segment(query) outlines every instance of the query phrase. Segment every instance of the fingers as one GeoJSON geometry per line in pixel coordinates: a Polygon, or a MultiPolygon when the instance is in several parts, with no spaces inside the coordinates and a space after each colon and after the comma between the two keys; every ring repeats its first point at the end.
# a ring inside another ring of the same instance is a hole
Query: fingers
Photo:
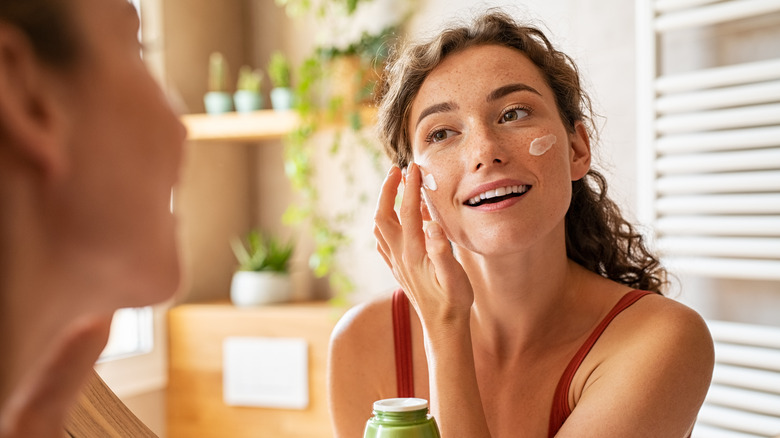
{"type": "Polygon", "coordinates": [[[404,247],[404,254],[416,259],[422,256],[425,251],[425,242],[422,229],[421,197],[422,177],[419,167],[415,163],[411,163],[408,168],[404,193],[400,211],[400,221],[402,228],[404,247]]]}
{"type": "Polygon", "coordinates": [[[416,226],[418,224],[422,225],[422,216],[420,211],[422,179],[419,167],[414,163],[410,163],[406,176],[404,194],[400,211],[400,216],[401,224],[406,227],[406,225],[416,226]]]}
{"type": "Polygon", "coordinates": [[[401,178],[401,170],[394,165],[390,170],[382,186],[375,213],[374,220],[375,223],[374,234],[384,251],[389,256],[388,248],[393,246],[395,242],[399,240],[401,235],[401,226],[395,211],[395,200],[401,178]]]}
{"type": "Polygon", "coordinates": [[[392,264],[387,253],[386,252],[382,247],[382,246],[378,241],[377,246],[377,251],[379,252],[383,259],[386,264],[392,269],[392,264]]]}
{"type": "Polygon", "coordinates": [[[377,241],[377,249],[388,266],[396,272],[400,265],[411,266],[420,266],[425,258],[425,239],[422,228],[421,196],[422,176],[416,164],[411,163],[406,174],[404,194],[400,209],[400,214],[395,213],[395,201],[398,191],[398,186],[402,178],[402,171],[396,167],[391,168],[382,186],[375,216],[375,223],[374,234],[377,241]]]}
{"type": "Polygon", "coordinates": [[[435,222],[431,222],[426,229],[425,234],[426,248],[428,257],[431,261],[437,274],[436,276],[442,286],[449,282],[456,282],[462,279],[465,274],[461,266],[454,256],[450,243],[445,234],[441,226],[435,222]]]}
{"type": "Polygon", "coordinates": [[[381,189],[376,211],[375,220],[382,214],[394,213],[395,201],[398,189],[398,186],[402,177],[401,170],[396,166],[392,166],[388,172],[381,189]]]}
{"type": "Polygon", "coordinates": [[[377,241],[377,249],[383,258],[385,262],[391,269],[393,268],[391,246],[395,242],[400,243],[401,237],[401,226],[395,211],[395,201],[398,190],[398,186],[402,178],[401,171],[397,166],[393,166],[389,171],[383,183],[378,201],[374,219],[375,223],[374,231],[374,235],[377,241]]]}

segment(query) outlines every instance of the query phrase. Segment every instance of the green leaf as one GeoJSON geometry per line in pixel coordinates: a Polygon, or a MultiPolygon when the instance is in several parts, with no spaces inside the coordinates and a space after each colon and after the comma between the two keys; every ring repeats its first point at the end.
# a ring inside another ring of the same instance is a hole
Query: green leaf
{"type": "Polygon", "coordinates": [[[347,0],[347,14],[350,15],[354,13],[357,7],[358,1],[359,0],[347,0]]]}
{"type": "Polygon", "coordinates": [[[282,242],[275,237],[262,235],[258,230],[250,230],[245,237],[244,243],[237,239],[233,239],[231,242],[232,249],[239,263],[239,270],[252,271],[263,271],[288,272],[289,266],[289,262],[293,254],[295,245],[292,241],[282,242]]]}
{"type": "Polygon", "coordinates": [[[362,127],[362,122],[359,111],[353,111],[349,113],[349,118],[350,126],[353,131],[359,131],[362,127]]]}

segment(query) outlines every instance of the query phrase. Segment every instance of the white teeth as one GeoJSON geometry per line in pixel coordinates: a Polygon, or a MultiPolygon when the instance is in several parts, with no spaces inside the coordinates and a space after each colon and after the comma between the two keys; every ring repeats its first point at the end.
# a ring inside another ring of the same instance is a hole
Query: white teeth
{"type": "Polygon", "coordinates": [[[520,185],[514,186],[501,187],[494,190],[489,190],[478,195],[468,200],[466,204],[473,205],[478,204],[481,200],[490,199],[496,197],[504,196],[508,194],[519,193],[524,193],[528,190],[528,186],[524,185],[520,185]]]}

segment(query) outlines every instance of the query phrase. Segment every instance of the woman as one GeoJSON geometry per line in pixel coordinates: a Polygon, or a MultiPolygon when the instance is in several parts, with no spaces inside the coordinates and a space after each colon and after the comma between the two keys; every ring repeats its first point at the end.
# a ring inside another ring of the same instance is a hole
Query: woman
{"type": "Polygon", "coordinates": [[[0,0],[0,302],[0,368],[0,437],[39,437],[62,436],[64,419],[106,342],[113,311],[121,307],[149,305],[171,297],[179,283],[179,266],[170,201],[171,188],[177,179],[185,131],[142,61],[138,39],[139,22],[136,10],[125,0],[0,0]]]}
{"type": "Polygon", "coordinates": [[[581,88],[576,67],[536,29],[521,25],[502,12],[491,11],[465,26],[448,29],[430,42],[409,46],[388,66],[379,113],[379,129],[394,163],[382,188],[375,219],[378,248],[404,292],[354,308],[338,325],[332,337],[329,382],[333,422],[338,437],[359,437],[374,400],[411,395],[428,399],[444,437],[688,437],[709,384],[713,362],[712,342],[704,322],[694,311],[661,295],[666,273],[606,195],[605,179],[590,168],[592,128],[589,101],[581,88]],[[403,179],[406,187],[398,216],[394,210],[397,188],[403,179]],[[404,324],[405,296],[412,303],[411,322],[404,324]]]}

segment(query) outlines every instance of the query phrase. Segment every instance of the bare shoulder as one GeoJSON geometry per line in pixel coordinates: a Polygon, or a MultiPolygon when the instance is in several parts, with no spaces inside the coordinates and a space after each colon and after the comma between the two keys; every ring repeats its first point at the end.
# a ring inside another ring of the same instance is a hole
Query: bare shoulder
{"type": "Polygon", "coordinates": [[[373,402],[383,397],[395,385],[391,296],[385,296],[357,305],[346,312],[335,326],[331,336],[328,361],[328,387],[329,407],[336,437],[361,436],[366,421],[370,416],[373,402]]]}
{"type": "Polygon", "coordinates": [[[559,436],[577,436],[575,427],[590,427],[595,436],[660,436],[683,437],[689,432],[709,387],[714,361],[713,342],[705,321],[697,312],[676,300],[658,295],[649,295],[642,298],[616,317],[594,347],[591,353],[577,373],[570,396],[576,406],[565,428],[571,435],[564,433],[559,436]],[[599,425],[592,425],[589,419],[599,417],[598,412],[621,412],[619,416],[601,419],[599,425]],[[663,423],[656,422],[657,418],[665,418],[663,423]]]}
{"type": "Polygon", "coordinates": [[[331,335],[331,349],[338,349],[340,353],[347,354],[351,352],[364,353],[369,349],[373,350],[383,344],[383,340],[388,339],[392,342],[392,331],[391,296],[382,296],[355,306],[348,310],[337,323],[331,335]]]}
{"type": "Polygon", "coordinates": [[[616,319],[606,335],[607,345],[611,349],[609,356],[618,363],[635,362],[637,357],[644,357],[648,359],[646,363],[649,367],[662,362],[664,357],[673,357],[677,366],[685,365],[685,369],[702,373],[711,369],[714,361],[713,342],[706,322],[696,311],[676,300],[659,295],[648,295],[639,300],[616,319]]]}
{"type": "Polygon", "coordinates": [[[695,347],[706,350],[712,350],[712,339],[706,323],[702,317],[694,310],[682,303],[671,298],[655,295],[649,295],[637,302],[630,318],[635,326],[635,330],[623,331],[626,335],[635,339],[646,338],[650,343],[657,344],[659,340],[665,340],[669,342],[668,348],[681,347],[695,347]]]}

